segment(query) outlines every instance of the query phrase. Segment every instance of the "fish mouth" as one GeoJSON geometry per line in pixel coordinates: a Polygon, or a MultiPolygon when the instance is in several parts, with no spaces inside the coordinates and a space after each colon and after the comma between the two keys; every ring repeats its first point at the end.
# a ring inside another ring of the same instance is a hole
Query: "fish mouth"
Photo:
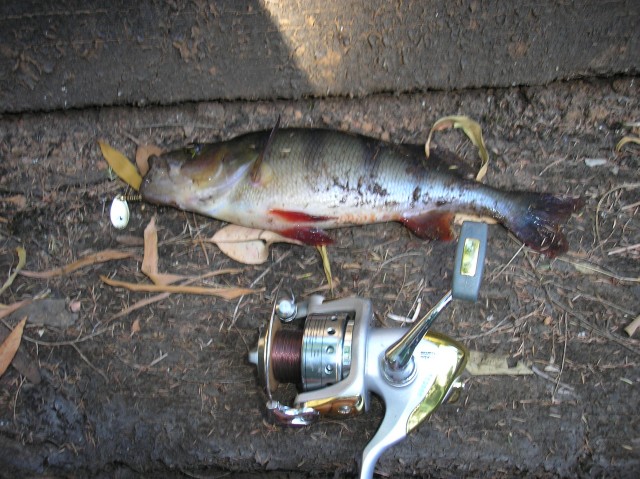
{"type": "Polygon", "coordinates": [[[144,177],[140,187],[140,193],[144,201],[157,204],[171,204],[175,202],[175,193],[176,187],[175,183],[171,178],[169,161],[161,156],[151,156],[149,159],[149,169],[147,173],[144,177]]]}

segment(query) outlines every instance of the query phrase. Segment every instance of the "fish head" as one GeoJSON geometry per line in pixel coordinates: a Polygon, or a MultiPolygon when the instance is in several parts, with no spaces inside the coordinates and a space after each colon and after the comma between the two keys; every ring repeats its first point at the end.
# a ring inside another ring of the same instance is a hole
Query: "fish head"
{"type": "Polygon", "coordinates": [[[211,144],[209,145],[196,145],[166,153],[162,155],[149,157],[149,172],[144,177],[140,190],[143,199],[156,204],[169,205],[184,209],[210,213],[209,209],[215,208],[215,202],[223,197],[247,175],[252,164],[258,156],[253,150],[234,151],[224,144],[211,144]]]}

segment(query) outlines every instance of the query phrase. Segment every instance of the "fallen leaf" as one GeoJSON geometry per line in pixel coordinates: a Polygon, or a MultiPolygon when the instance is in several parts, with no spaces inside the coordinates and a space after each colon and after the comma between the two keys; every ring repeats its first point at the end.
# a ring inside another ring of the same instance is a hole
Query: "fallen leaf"
{"type": "Polygon", "coordinates": [[[107,284],[111,286],[124,288],[132,291],[141,292],[158,292],[179,293],[217,296],[229,300],[234,299],[240,296],[264,291],[264,289],[254,289],[234,287],[222,288],[214,288],[174,285],[166,285],[144,284],[132,283],[111,279],[101,275],[100,279],[107,284]]]}
{"type": "MultiPolygon", "coordinates": [[[[37,361],[27,352],[23,343],[18,348],[12,360],[11,365],[32,384],[39,384],[41,381],[41,376],[37,361]]],[[[4,324],[0,324],[0,343],[4,342],[8,337],[12,330],[4,324]]]]}
{"type": "Polygon", "coordinates": [[[7,317],[20,308],[29,304],[33,301],[31,300],[24,300],[19,302],[13,303],[9,305],[0,305],[0,319],[7,317]]]}
{"type": "Polygon", "coordinates": [[[62,267],[40,272],[32,271],[21,271],[20,274],[27,277],[41,279],[47,279],[68,274],[90,265],[101,263],[113,260],[124,259],[133,256],[133,252],[127,252],[115,250],[103,250],[103,251],[89,255],[67,265],[62,267]]]}
{"type": "Polygon", "coordinates": [[[321,256],[324,271],[329,287],[330,291],[333,292],[333,280],[332,275],[331,268],[326,247],[326,245],[316,246],[321,256]]]}
{"type": "Polygon", "coordinates": [[[640,315],[638,315],[631,323],[624,328],[624,330],[627,334],[630,337],[634,336],[633,335],[640,326],[640,315]]]}
{"type": "Polygon", "coordinates": [[[135,190],[138,191],[142,182],[142,178],[137,169],[131,161],[119,151],[113,148],[104,141],[98,141],[100,148],[105,159],[114,172],[124,181],[135,190]]]}
{"type": "Polygon", "coordinates": [[[18,273],[22,270],[26,262],[26,250],[22,247],[17,247],[16,251],[18,255],[18,264],[14,270],[5,282],[0,289],[0,294],[5,291],[9,287],[10,287],[18,273]]]}
{"type": "Polygon", "coordinates": [[[141,328],[140,325],[140,321],[139,319],[135,319],[131,327],[131,332],[130,336],[132,336],[137,333],[140,332],[141,328]]]}
{"type": "Polygon", "coordinates": [[[640,137],[634,136],[625,136],[617,143],[615,147],[615,151],[619,152],[623,146],[629,143],[639,144],[640,146],[640,137]]]}
{"type": "Polygon", "coordinates": [[[139,145],[136,151],[136,164],[140,173],[144,177],[149,169],[148,159],[152,156],[158,156],[164,153],[162,149],[154,145],[143,144],[139,145]]]}
{"type": "Polygon", "coordinates": [[[12,204],[20,210],[24,209],[26,206],[27,201],[25,196],[20,194],[19,195],[15,195],[3,198],[0,198],[0,203],[5,203],[12,204]]]}
{"type": "Polygon", "coordinates": [[[473,120],[465,116],[447,116],[436,121],[430,130],[427,141],[425,145],[425,152],[428,159],[430,152],[430,145],[432,136],[435,131],[439,131],[450,128],[461,128],[477,149],[481,160],[481,166],[476,176],[476,181],[481,181],[486,174],[488,168],[489,156],[483,139],[481,126],[473,120]]]}
{"type": "Polygon", "coordinates": [[[284,237],[272,231],[254,229],[236,225],[229,225],[219,230],[213,237],[204,241],[216,244],[220,250],[230,258],[242,263],[254,265],[263,263],[268,259],[269,249],[272,243],[281,242],[302,245],[302,242],[284,237]]]}
{"type": "Polygon", "coordinates": [[[0,346],[0,376],[2,376],[12,361],[20,345],[21,340],[24,327],[27,320],[26,315],[16,326],[6,339],[0,346]]]}
{"type": "Polygon", "coordinates": [[[186,278],[180,275],[161,273],[158,272],[158,257],[157,234],[157,229],[154,215],[144,231],[144,255],[141,267],[141,271],[150,278],[153,283],[160,285],[168,285],[186,278]]]}
{"type": "MultiPolygon", "coordinates": [[[[165,292],[139,301],[130,306],[127,307],[107,320],[106,323],[125,316],[136,310],[146,306],[165,299],[169,297],[171,293],[165,292]]],[[[243,270],[233,269],[223,269],[218,271],[210,272],[199,277],[191,278],[183,283],[182,286],[184,286],[203,279],[222,274],[234,274],[239,273],[243,270]]]]}
{"type": "Polygon", "coordinates": [[[469,358],[465,369],[472,375],[476,376],[485,375],[529,375],[534,372],[527,366],[521,362],[517,362],[515,366],[509,367],[508,361],[509,357],[504,355],[474,351],[470,351],[469,358]]]}

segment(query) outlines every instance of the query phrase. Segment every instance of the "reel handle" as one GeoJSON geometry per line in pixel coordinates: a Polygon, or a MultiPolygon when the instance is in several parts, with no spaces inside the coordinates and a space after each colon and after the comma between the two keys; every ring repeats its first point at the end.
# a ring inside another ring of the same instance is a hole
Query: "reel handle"
{"type": "Polygon", "coordinates": [[[415,365],[413,359],[413,354],[422,339],[429,330],[434,321],[453,298],[465,300],[476,301],[482,277],[487,240],[488,225],[484,223],[467,221],[463,223],[456,253],[452,289],[422,318],[401,338],[385,351],[383,365],[383,370],[388,380],[399,386],[415,375],[415,365]]]}

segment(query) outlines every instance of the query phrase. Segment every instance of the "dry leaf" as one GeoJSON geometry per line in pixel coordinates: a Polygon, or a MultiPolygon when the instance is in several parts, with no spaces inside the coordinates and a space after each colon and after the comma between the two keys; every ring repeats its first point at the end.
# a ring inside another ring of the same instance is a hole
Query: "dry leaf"
{"type": "Polygon", "coordinates": [[[206,241],[217,245],[220,250],[229,257],[241,263],[254,265],[263,263],[268,259],[269,249],[272,243],[281,242],[302,245],[302,242],[284,237],[274,232],[243,227],[236,225],[228,225],[220,230],[212,237],[206,241]]]}
{"type": "Polygon", "coordinates": [[[142,177],[132,162],[120,152],[110,146],[106,142],[98,141],[100,148],[105,159],[109,165],[118,176],[135,190],[138,191],[142,181],[142,177]]]}
{"type": "MultiPolygon", "coordinates": [[[[162,300],[168,298],[171,293],[166,292],[147,298],[143,299],[124,309],[107,320],[107,322],[123,317],[138,309],[162,300]]],[[[222,274],[236,274],[242,272],[242,270],[236,269],[223,269],[216,271],[210,272],[199,277],[191,278],[183,283],[181,284],[184,286],[206,278],[222,274]]]]}
{"type": "Polygon", "coordinates": [[[439,131],[450,128],[462,128],[464,132],[478,150],[478,153],[481,159],[481,167],[476,176],[476,181],[481,181],[487,173],[489,158],[482,134],[482,130],[479,124],[473,120],[465,116],[447,116],[436,121],[430,131],[425,147],[425,152],[428,159],[430,152],[430,145],[432,136],[435,131],[439,131]]]}
{"type": "Polygon", "coordinates": [[[320,246],[316,246],[319,252],[322,259],[323,268],[331,292],[333,292],[333,282],[331,268],[326,247],[324,244],[320,246]]]}
{"type": "Polygon", "coordinates": [[[174,285],[158,285],[130,283],[122,281],[110,279],[105,276],[101,275],[100,279],[107,284],[111,286],[124,288],[132,291],[141,292],[162,292],[207,295],[221,297],[228,300],[236,299],[240,296],[264,291],[264,289],[254,289],[234,287],[222,288],[214,288],[174,285]]]}
{"type": "Polygon", "coordinates": [[[0,319],[7,317],[11,314],[18,309],[31,303],[33,300],[22,300],[24,301],[17,302],[6,306],[0,305],[0,319]]]}
{"type": "Polygon", "coordinates": [[[139,319],[135,319],[131,327],[131,332],[130,336],[132,336],[137,333],[140,332],[141,328],[140,325],[140,321],[139,319]]]}
{"type": "Polygon", "coordinates": [[[113,260],[124,259],[133,256],[133,252],[127,252],[115,250],[106,250],[89,255],[81,259],[67,265],[63,267],[41,272],[29,271],[21,271],[20,274],[27,277],[41,279],[47,279],[68,274],[84,267],[113,260]]]}
{"type": "Polygon", "coordinates": [[[6,339],[0,346],[0,376],[2,376],[12,361],[20,345],[21,340],[24,327],[27,320],[26,315],[16,326],[6,339]]]}
{"type": "Polygon", "coordinates": [[[617,143],[615,147],[615,151],[619,152],[624,145],[630,143],[639,144],[640,146],[640,137],[632,136],[625,136],[617,143]]]}
{"type": "Polygon", "coordinates": [[[9,287],[10,287],[14,280],[17,275],[24,266],[26,262],[26,250],[22,247],[17,247],[16,251],[18,255],[18,263],[15,269],[8,278],[5,282],[0,289],[0,294],[5,291],[9,287]]]}
{"type": "Polygon", "coordinates": [[[15,195],[3,198],[0,198],[0,203],[4,203],[13,204],[17,209],[21,210],[25,208],[26,206],[27,201],[25,196],[20,194],[19,195],[15,195]]]}
{"type": "Polygon", "coordinates": [[[469,358],[465,369],[472,375],[476,376],[483,375],[528,375],[533,374],[533,371],[523,363],[519,362],[513,367],[509,367],[508,360],[508,356],[497,354],[474,351],[470,351],[469,358]]]}
{"type": "Polygon", "coordinates": [[[141,175],[144,177],[147,173],[149,169],[148,161],[151,156],[158,156],[163,154],[163,150],[157,146],[153,145],[141,144],[143,145],[139,145],[136,151],[136,164],[141,175]]]}
{"type": "Polygon", "coordinates": [[[624,330],[627,334],[631,338],[635,332],[639,327],[640,329],[640,315],[638,315],[631,323],[624,328],[624,330]]]}
{"type": "MultiPolygon", "coordinates": [[[[18,348],[10,364],[23,376],[30,382],[33,384],[39,384],[41,381],[41,376],[37,361],[26,351],[22,343],[18,348]]],[[[8,327],[4,324],[0,324],[0,344],[4,342],[12,332],[12,329],[8,327]]]]}
{"type": "Polygon", "coordinates": [[[162,273],[158,273],[158,260],[157,237],[157,229],[154,216],[145,229],[144,234],[144,254],[141,271],[151,279],[153,283],[161,285],[168,285],[184,279],[184,276],[162,273]]]}

